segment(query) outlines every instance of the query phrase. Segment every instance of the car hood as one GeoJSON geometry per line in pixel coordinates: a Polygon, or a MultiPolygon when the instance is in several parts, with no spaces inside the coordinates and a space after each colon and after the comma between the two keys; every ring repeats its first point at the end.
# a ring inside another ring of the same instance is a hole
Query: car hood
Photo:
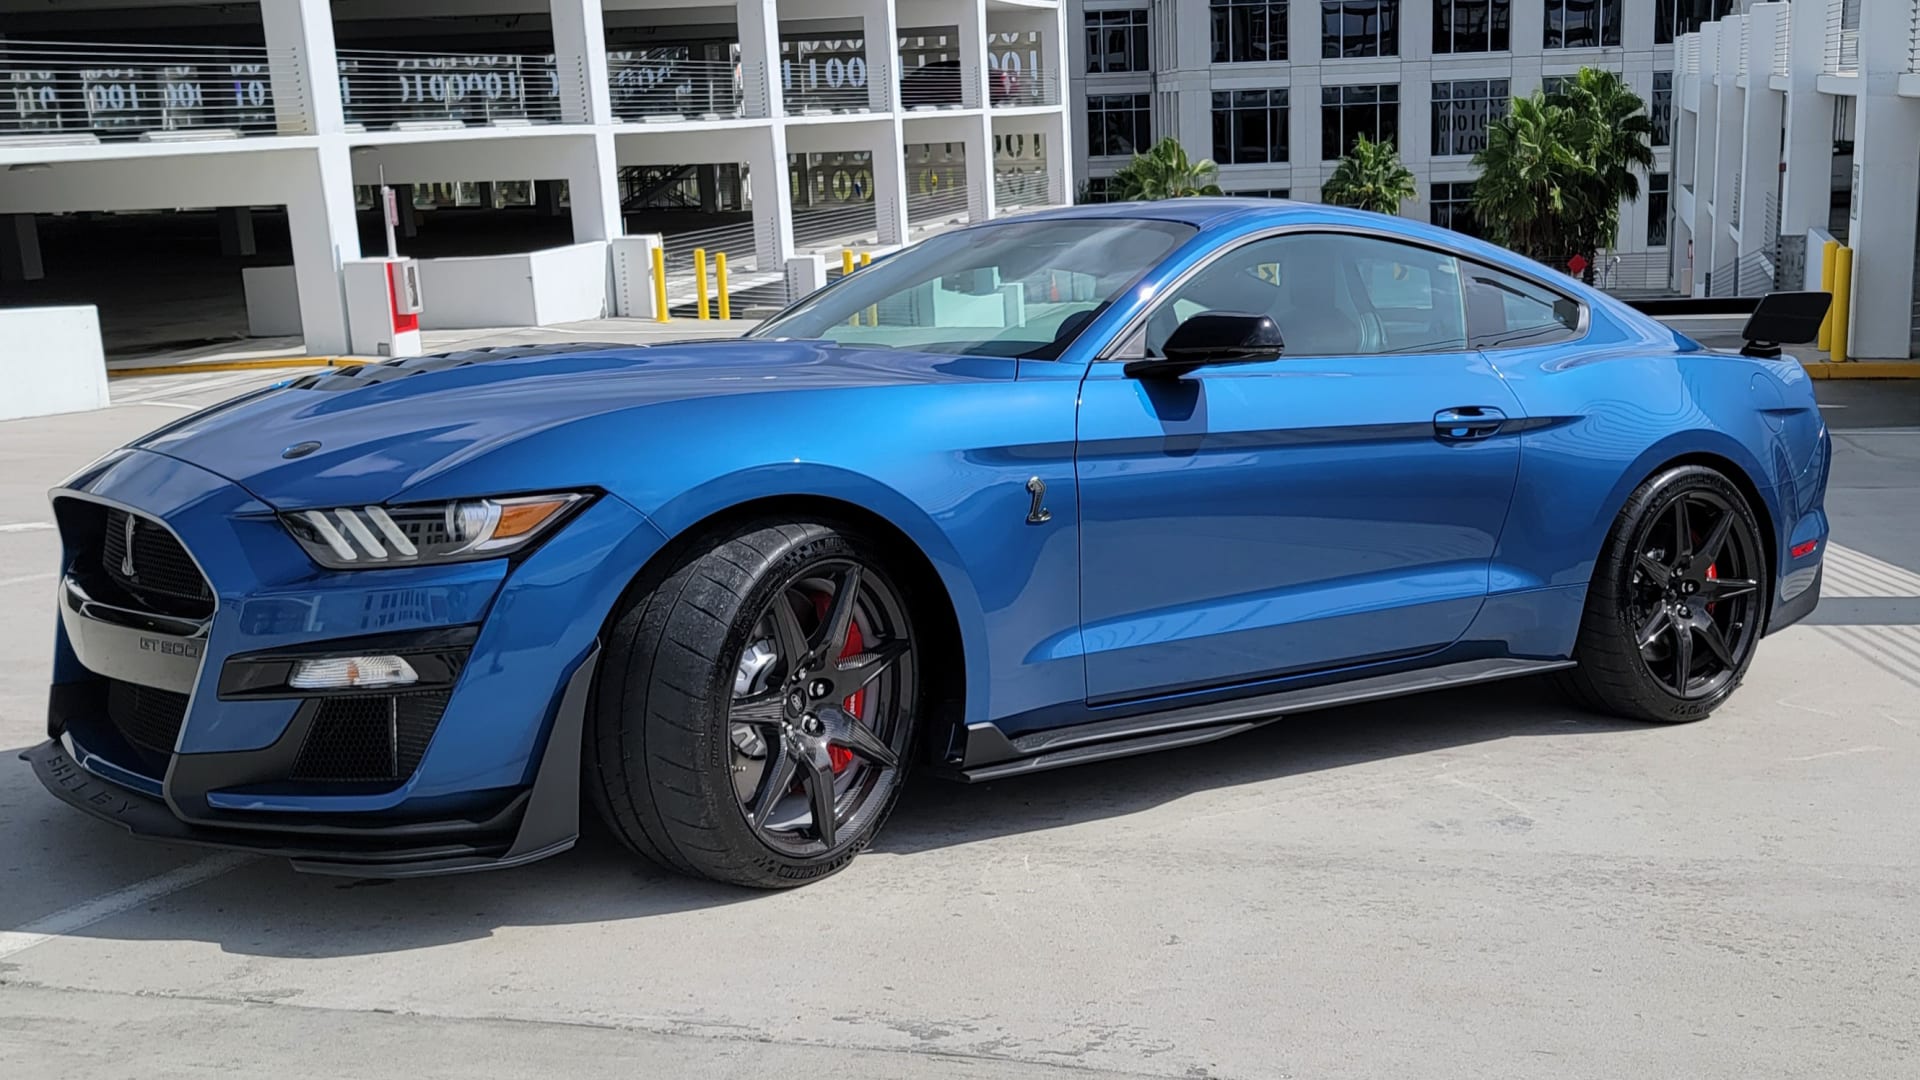
{"type": "MultiPolygon", "coordinates": [[[[210,408],[147,435],[131,445],[192,463],[242,485],[261,500],[281,510],[383,501],[503,446],[583,419],[676,401],[1013,377],[1014,362],[841,346],[815,341],[729,340],[656,346],[577,345],[498,349],[388,362],[300,377],[210,408]]],[[[723,405],[714,415],[724,425],[727,411],[723,405]]]]}

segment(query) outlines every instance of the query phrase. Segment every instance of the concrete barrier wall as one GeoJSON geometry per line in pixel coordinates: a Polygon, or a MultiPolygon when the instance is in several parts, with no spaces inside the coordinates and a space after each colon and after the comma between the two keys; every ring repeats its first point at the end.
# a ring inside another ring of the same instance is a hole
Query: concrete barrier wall
{"type": "Polygon", "coordinates": [[[608,250],[606,242],[592,242],[538,251],[495,256],[419,259],[422,299],[421,328],[427,330],[530,326],[602,317],[606,312],[608,250]]]}
{"type": "Polygon", "coordinates": [[[97,308],[84,306],[0,309],[0,369],[0,420],[102,408],[110,404],[97,308]]]}
{"type": "Polygon", "coordinates": [[[295,267],[289,266],[249,267],[242,270],[243,288],[246,300],[249,337],[298,336],[302,331],[295,267]]]}

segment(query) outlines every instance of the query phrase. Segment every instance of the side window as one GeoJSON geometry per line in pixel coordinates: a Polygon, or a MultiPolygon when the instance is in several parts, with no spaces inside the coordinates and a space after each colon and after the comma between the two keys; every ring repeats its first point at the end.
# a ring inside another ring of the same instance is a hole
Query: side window
{"type": "Polygon", "coordinates": [[[1143,349],[1154,357],[1179,323],[1200,312],[1223,311],[1269,315],[1280,328],[1286,357],[1466,351],[1466,311],[1461,284],[1461,265],[1452,255],[1374,237],[1334,233],[1295,233],[1250,243],[1222,254],[1159,303],[1147,320],[1143,349]]]}
{"type": "Polygon", "coordinates": [[[1470,335],[1473,347],[1487,349],[1541,345],[1572,339],[1580,332],[1581,304],[1552,290],[1522,278],[1475,264],[1467,264],[1470,335]]]}

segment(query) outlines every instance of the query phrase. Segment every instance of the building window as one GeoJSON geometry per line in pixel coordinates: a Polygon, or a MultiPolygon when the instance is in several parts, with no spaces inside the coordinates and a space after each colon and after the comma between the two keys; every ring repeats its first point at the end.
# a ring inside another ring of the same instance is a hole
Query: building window
{"type": "Polygon", "coordinates": [[[1398,85],[1346,85],[1322,87],[1322,112],[1323,160],[1334,160],[1344,156],[1361,134],[1374,141],[1398,140],[1399,118],[1398,85]]]}
{"type": "Polygon", "coordinates": [[[1510,100],[1508,79],[1434,82],[1432,92],[1433,121],[1432,152],[1435,156],[1475,154],[1486,147],[1490,123],[1508,112],[1510,100]]]}
{"type": "Polygon", "coordinates": [[[1290,188],[1267,188],[1265,189],[1239,189],[1227,193],[1229,196],[1247,198],[1290,199],[1290,188]]]}
{"type": "Polygon", "coordinates": [[[1668,245],[1669,213],[1669,174],[1655,173],[1649,175],[1647,188],[1648,218],[1647,243],[1649,247],[1662,247],[1668,245]]]}
{"type": "Polygon", "coordinates": [[[1438,54],[1510,51],[1510,0],[1435,0],[1433,53],[1438,54]]]}
{"type": "Polygon", "coordinates": [[[1563,94],[1575,80],[1575,76],[1569,75],[1545,75],[1542,82],[1542,94],[1550,98],[1563,94]]]}
{"type": "Polygon", "coordinates": [[[1288,0],[1210,0],[1212,28],[1212,58],[1215,63],[1282,61],[1288,59],[1288,0]]]}
{"type": "Polygon", "coordinates": [[[1399,0],[1322,0],[1323,58],[1397,56],[1399,0]]]}
{"type": "Polygon", "coordinates": [[[1084,183],[1082,203],[1104,203],[1110,201],[1110,177],[1089,177],[1084,183]]]}
{"type": "Polygon", "coordinates": [[[1672,43],[1681,35],[1696,31],[1705,23],[1730,14],[1734,6],[1733,0],[1655,0],[1655,43],[1660,44],[1672,43]]]}
{"type": "Polygon", "coordinates": [[[1470,181],[1465,182],[1433,183],[1430,189],[1431,220],[1433,224],[1469,235],[1480,236],[1477,220],[1473,214],[1472,203],[1474,184],[1470,181]]]}
{"type": "Polygon", "coordinates": [[[1151,143],[1150,94],[1123,94],[1119,95],[1088,95],[1088,122],[1089,154],[1094,157],[1129,156],[1146,150],[1151,143]]]}
{"type": "Polygon", "coordinates": [[[1093,73],[1142,72],[1150,70],[1148,54],[1148,12],[1144,9],[1116,11],[1096,11],[1086,13],[1087,71],[1093,73]]]}
{"type": "Polygon", "coordinates": [[[1286,88],[1213,92],[1213,158],[1220,164],[1250,164],[1286,162],[1288,158],[1288,114],[1289,92],[1286,88]]]}
{"type": "Polygon", "coordinates": [[[1673,76],[1671,72],[1654,72],[1650,110],[1650,117],[1653,128],[1652,145],[1663,146],[1670,144],[1672,122],[1673,76]]]}
{"type": "Polygon", "coordinates": [[[1544,46],[1548,49],[1569,48],[1589,48],[1621,45],[1621,31],[1623,0],[1545,0],[1544,46]]]}

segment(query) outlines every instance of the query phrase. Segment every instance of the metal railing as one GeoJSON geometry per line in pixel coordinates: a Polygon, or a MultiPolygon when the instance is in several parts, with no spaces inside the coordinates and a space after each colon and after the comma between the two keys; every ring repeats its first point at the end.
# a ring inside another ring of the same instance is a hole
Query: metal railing
{"type": "Polygon", "coordinates": [[[1760,296],[1774,289],[1775,269],[1772,259],[1762,253],[1755,252],[1718,266],[1708,275],[1705,283],[1707,296],[1715,298],[1760,296]]]}
{"type": "Polygon", "coordinates": [[[843,63],[838,60],[824,65],[813,63],[785,63],[782,68],[784,110],[789,115],[811,116],[874,111],[873,92],[870,82],[871,67],[864,58],[856,57],[843,63]]]}
{"type": "MultiPolygon", "coordinates": [[[[1790,71],[1791,37],[1791,19],[1790,12],[1781,12],[1776,21],[1776,31],[1770,68],[1773,75],[1787,76],[1790,71]]],[[[1914,0],[1919,10],[1920,0],[1914,0]]]]}
{"type": "Polygon", "coordinates": [[[958,62],[939,62],[912,68],[903,68],[900,75],[899,92],[900,108],[909,111],[920,111],[978,107],[980,97],[977,79],[967,79],[958,62]]]}
{"type": "Polygon", "coordinates": [[[0,137],[34,137],[78,141],[179,137],[212,138],[310,131],[311,125],[304,100],[275,100],[275,75],[297,87],[297,61],[290,52],[245,46],[146,46],[0,41],[0,137]]]}
{"type": "Polygon", "coordinates": [[[1566,261],[1550,263],[1556,269],[1571,276],[1585,279],[1590,273],[1592,286],[1610,294],[1629,297],[1672,295],[1670,254],[1665,250],[1650,251],[1601,253],[1590,266],[1583,266],[1581,274],[1574,274],[1566,261]]]}
{"type": "MultiPolygon", "coordinates": [[[[487,54],[460,55],[364,50],[338,51],[340,91],[347,123],[371,129],[560,122],[568,111],[563,106],[563,87],[553,55],[487,54]]],[[[585,116],[584,102],[576,102],[575,115],[585,116]]]]}
{"type": "Polygon", "coordinates": [[[909,225],[942,224],[969,219],[969,192],[961,186],[946,190],[925,194],[910,194],[907,201],[907,215],[909,225]]]}
{"type": "Polygon", "coordinates": [[[699,119],[706,120],[734,118],[743,116],[744,86],[739,65],[730,61],[652,58],[636,53],[609,53],[609,78],[614,116],[631,120],[699,119]]]}
{"type": "Polygon", "coordinates": [[[1058,105],[1060,101],[1060,83],[1057,71],[1042,69],[1015,70],[998,69],[989,72],[990,100],[994,108],[1015,108],[1058,105]]]}
{"type": "Polygon", "coordinates": [[[997,170],[995,174],[996,201],[1000,207],[1008,209],[1047,205],[1049,201],[1050,179],[1044,170],[997,170]]]}
{"type": "Polygon", "coordinates": [[[1828,73],[1857,73],[1859,69],[1859,42],[1860,0],[1827,0],[1823,70],[1828,73]]]}

